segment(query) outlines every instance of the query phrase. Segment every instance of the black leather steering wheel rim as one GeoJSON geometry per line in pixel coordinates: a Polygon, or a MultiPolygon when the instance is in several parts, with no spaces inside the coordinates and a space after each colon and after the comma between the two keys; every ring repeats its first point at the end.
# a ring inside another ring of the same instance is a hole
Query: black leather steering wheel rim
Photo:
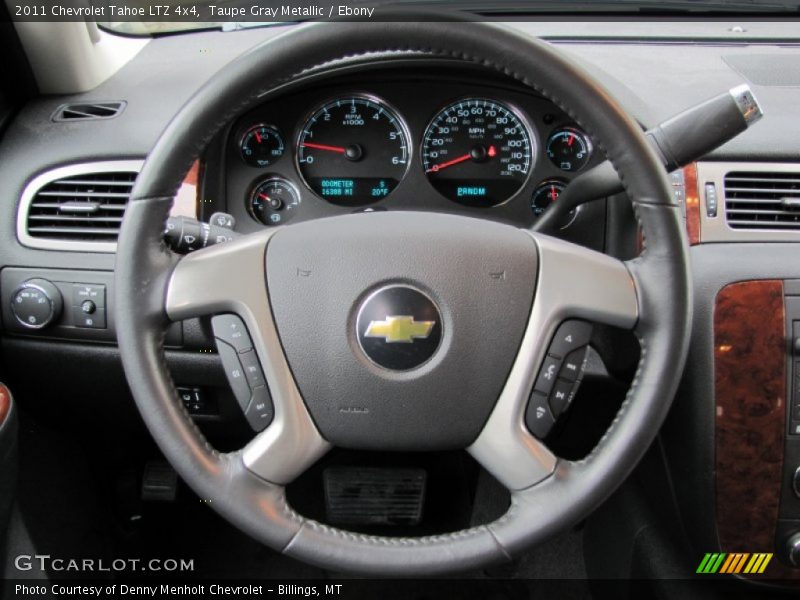
{"type": "Polygon", "coordinates": [[[621,484],[652,442],[669,409],[687,354],[691,310],[688,257],[684,230],[661,165],[638,127],[595,81],[549,45],[496,25],[460,22],[320,23],[301,27],[249,51],[215,76],[186,104],[164,132],[143,167],[125,216],[118,245],[115,286],[119,346],[129,385],[146,424],[162,451],[186,482],[219,513],[247,533],[274,548],[296,558],[334,569],[384,574],[423,575],[460,571],[502,561],[583,518],[621,484]],[[593,452],[581,462],[557,461],[550,476],[526,489],[515,489],[508,513],[493,523],[446,535],[419,538],[387,538],[347,533],[301,517],[287,505],[282,486],[264,481],[245,466],[241,453],[219,454],[206,441],[183,408],[164,362],[163,337],[169,321],[165,309],[168,288],[179,260],[163,243],[162,234],[173,196],[190,165],[220,127],[260,101],[262,97],[316,67],[347,57],[388,52],[417,52],[475,63],[508,75],[555,102],[585,128],[618,171],[640,221],[646,246],[642,256],[625,264],[635,291],[638,311],[634,329],[642,347],[641,361],[628,395],[612,426],[593,452]]]}

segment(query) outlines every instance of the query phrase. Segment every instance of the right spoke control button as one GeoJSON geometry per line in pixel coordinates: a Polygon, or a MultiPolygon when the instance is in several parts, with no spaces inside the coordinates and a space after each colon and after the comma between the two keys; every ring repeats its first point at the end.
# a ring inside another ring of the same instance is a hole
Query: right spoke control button
{"type": "Polygon", "coordinates": [[[550,393],[557,378],[562,363],[561,359],[548,355],[545,359],[534,386],[534,390],[546,396],[550,393]]]}
{"type": "Polygon", "coordinates": [[[576,384],[577,383],[559,379],[554,386],[550,398],[550,404],[554,417],[557,418],[566,410],[571,402],[575,392],[576,384]]]}
{"type": "Polygon", "coordinates": [[[535,391],[531,394],[525,416],[525,422],[530,432],[539,439],[544,439],[549,433],[555,423],[555,418],[548,402],[548,396],[535,391]]]}
{"type": "Polygon", "coordinates": [[[586,322],[577,320],[568,320],[560,325],[551,343],[548,353],[559,358],[563,358],[574,350],[582,348],[588,345],[592,334],[592,325],[586,322]]]}
{"type": "Polygon", "coordinates": [[[587,352],[587,347],[582,347],[569,353],[564,360],[559,374],[559,378],[572,382],[576,381],[581,377],[587,352]]]}

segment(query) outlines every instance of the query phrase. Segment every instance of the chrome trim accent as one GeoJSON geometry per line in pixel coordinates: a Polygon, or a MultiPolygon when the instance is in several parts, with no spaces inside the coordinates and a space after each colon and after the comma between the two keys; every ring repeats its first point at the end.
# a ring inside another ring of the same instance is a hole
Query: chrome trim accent
{"type": "Polygon", "coordinates": [[[742,84],[729,90],[730,94],[736,103],[748,127],[762,118],[764,114],[761,107],[748,84],[742,84]]]}
{"type": "Polygon", "coordinates": [[[275,408],[275,417],[269,427],[257,435],[242,451],[242,458],[246,467],[259,477],[276,484],[288,484],[332,447],[320,434],[309,414],[284,354],[273,319],[266,284],[266,250],[269,239],[279,228],[272,228],[226,243],[206,248],[186,256],[175,267],[168,285],[165,308],[168,316],[175,321],[197,316],[228,312],[238,314],[245,323],[264,371],[275,408]]]}
{"type": "Polygon", "coordinates": [[[34,237],[29,234],[27,226],[27,218],[33,201],[37,194],[43,187],[60,179],[73,176],[122,171],[140,173],[144,160],[112,160],[72,164],[49,170],[41,173],[29,181],[23,190],[17,212],[17,222],[16,231],[19,242],[24,246],[36,249],[83,252],[112,253],[116,251],[117,242],[99,242],[68,240],[57,240],[34,237]]]}
{"type": "MultiPolygon", "coordinates": [[[[727,173],[735,171],[794,173],[800,178],[800,163],[790,163],[748,162],[697,162],[697,182],[700,207],[700,243],[750,242],[800,242],[800,229],[791,231],[760,229],[734,229],[728,226],[725,208],[726,204],[724,180],[727,173]],[[717,217],[708,216],[705,203],[705,186],[709,182],[716,186],[718,201],[717,217]]],[[[691,194],[687,190],[687,198],[691,194]]]]}
{"type": "Polygon", "coordinates": [[[554,471],[558,458],[526,429],[524,414],[535,379],[556,329],[561,322],[569,318],[579,318],[629,329],[638,321],[638,300],[634,280],[623,262],[600,253],[545,235],[531,233],[539,251],[539,272],[533,306],[518,354],[503,390],[486,424],[476,440],[467,451],[511,491],[525,489],[549,477],[554,471]]]}

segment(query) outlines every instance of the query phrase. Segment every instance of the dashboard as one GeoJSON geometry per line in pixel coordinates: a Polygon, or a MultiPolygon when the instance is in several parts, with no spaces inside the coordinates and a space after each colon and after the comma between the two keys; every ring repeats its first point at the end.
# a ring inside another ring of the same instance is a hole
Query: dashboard
{"type": "MultiPolygon", "coordinates": [[[[410,210],[467,214],[527,227],[531,225],[556,199],[574,177],[602,160],[590,136],[572,119],[549,100],[517,89],[507,83],[486,84],[486,79],[446,69],[417,67],[383,69],[379,78],[343,79],[269,100],[231,124],[223,143],[225,194],[230,212],[236,217],[238,230],[247,231],[355,211],[410,210]]],[[[577,210],[566,217],[561,226],[570,227],[579,215],[577,210]]],[[[214,168],[208,159],[205,173],[214,168]]]]}
{"type": "MultiPolygon", "coordinates": [[[[550,35],[556,46],[587,66],[646,128],[745,80],[752,85],[767,114],[762,122],[687,170],[686,209],[695,224],[690,251],[695,277],[695,333],[684,383],[661,441],[674,479],[676,503],[695,549],[702,553],[735,536],[725,549],[773,548],[777,525],[800,531],[800,504],[789,490],[787,473],[800,465],[800,446],[794,437],[787,452],[788,406],[797,382],[795,358],[785,356],[800,318],[792,302],[800,295],[796,232],[780,222],[771,229],[731,229],[726,211],[726,186],[731,172],[781,199],[798,178],[798,85],[797,73],[773,71],[770,66],[800,59],[798,43],[777,44],[773,36],[796,39],[796,23],[749,23],[751,42],[728,39],[735,23],[630,25],[630,38],[611,38],[626,27],[595,22],[587,25],[548,23],[518,25],[525,33],[550,35]],[[728,380],[752,384],[752,394],[715,386],[716,368],[731,364],[728,380]],[[719,195],[719,213],[708,209],[706,185],[713,184],[719,195]],[[702,40],[726,35],[724,43],[680,41],[691,34],[702,40]],[[771,388],[769,408],[748,406],[765,394],[771,388]],[[774,387],[767,389],[759,375],[766,371],[774,387]],[[744,512],[741,497],[757,498],[744,512]],[[743,367],[741,351],[755,349],[743,367]],[[765,328],[763,314],[769,314],[773,327],[765,328]],[[725,331],[742,332],[732,342],[725,331]],[[773,459],[765,466],[765,447],[773,459]]],[[[603,151],[589,133],[549,100],[485,71],[436,60],[393,57],[328,70],[264,97],[262,105],[232,122],[211,141],[192,177],[198,189],[185,186],[183,214],[205,220],[216,211],[228,212],[236,218],[235,230],[243,233],[363,210],[407,210],[464,214],[527,228],[573,178],[603,160],[603,151]]],[[[55,170],[108,162],[114,172],[137,169],[153,144],[170,119],[205,80],[251,46],[283,29],[209,33],[153,39],[131,63],[91,93],[38,98],[22,109],[0,141],[0,176],[6,213],[0,233],[3,348],[9,383],[29,399],[29,408],[64,420],[74,413],[100,415],[109,422],[136,422],[114,345],[113,252],[96,239],[79,247],[25,243],[16,226],[25,213],[26,190],[55,170]],[[45,329],[21,330],[9,314],[11,293],[31,277],[54,281],[64,298],[64,321],[45,329]],[[116,118],[64,123],[50,118],[63,103],[115,99],[128,102],[116,118]],[[104,328],[75,326],[84,300],[79,294],[95,286],[108,317],[104,328]],[[53,387],[62,390],[66,401],[52,402],[53,387]]],[[[225,380],[205,323],[183,322],[171,332],[168,355],[179,386],[205,393],[205,401],[226,417],[225,380]]],[[[629,256],[625,243],[636,242],[635,220],[625,197],[586,204],[564,224],[559,236],[616,256],[629,256]]],[[[773,211],[766,196],[756,195],[750,205],[773,211]]],[[[220,417],[203,416],[212,427],[220,417]]]]}

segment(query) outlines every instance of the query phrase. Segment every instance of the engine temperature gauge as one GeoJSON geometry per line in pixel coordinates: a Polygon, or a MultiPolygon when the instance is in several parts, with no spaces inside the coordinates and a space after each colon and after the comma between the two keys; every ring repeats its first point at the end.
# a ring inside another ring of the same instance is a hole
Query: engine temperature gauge
{"type": "Polygon", "coordinates": [[[251,214],[263,224],[271,226],[283,224],[295,213],[301,201],[298,191],[289,181],[278,177],[272,177],[258,183],[251,194],[249,201],[249,209],[251,214]]]}
{"type": "Polygon", "coordinates": [[[564,171],[575,172],[585,167],[591,157],[592,147],[591,141],[585,133],[575,127],[563,127],[553,132],[548,139],[546,152],[551,161],[559,168],[564,171]]]}
{"type": "Polygon", "coordinates": [[[262,124],[251,126],[242,136],[240,144],[240,151],[243,161],[250,166],[262,168],[268,166],[277,160],[284,154],[285,148],[284,141],[279,131],[273,127],[262,124]]]}

